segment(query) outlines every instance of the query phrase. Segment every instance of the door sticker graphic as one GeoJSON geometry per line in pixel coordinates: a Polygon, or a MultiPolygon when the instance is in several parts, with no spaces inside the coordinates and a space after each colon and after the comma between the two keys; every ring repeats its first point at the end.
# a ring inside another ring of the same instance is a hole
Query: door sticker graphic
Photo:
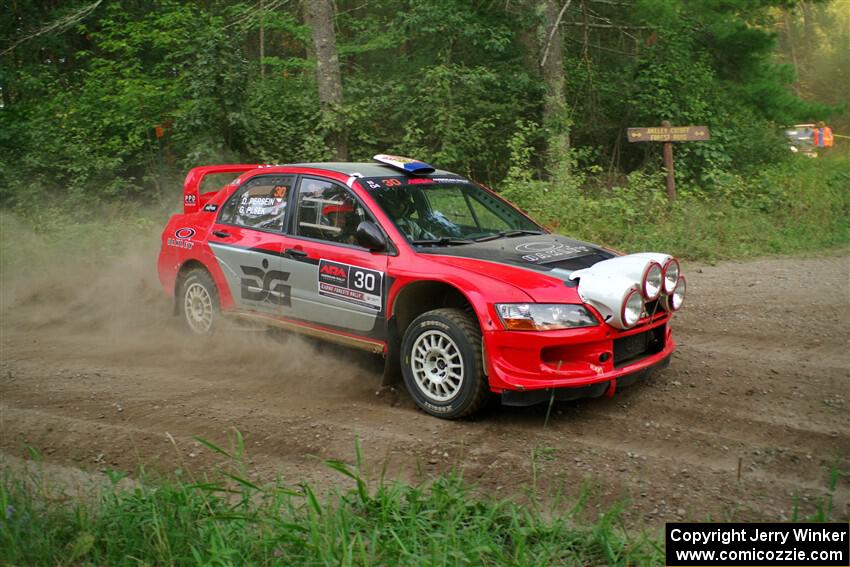
{"type": "Polygon", "coordinates": [[[367,269],[338,262],[329,261],[324,259],[319,262],[318,279],[318,290],[320,295],[336,299],[378,311],[382,306],[383,272],[367,269]]]}
{"type": "Polygon", "coordinates": [[[240,290],[242,299],[257,302],[267,302],[275,306],[291,306],[291,287],[284,283],[289,279],[290,273],[276,270],[266,271],[260,267],[242,265],[240,267],[244,275],[241,280],[240,290]]]}

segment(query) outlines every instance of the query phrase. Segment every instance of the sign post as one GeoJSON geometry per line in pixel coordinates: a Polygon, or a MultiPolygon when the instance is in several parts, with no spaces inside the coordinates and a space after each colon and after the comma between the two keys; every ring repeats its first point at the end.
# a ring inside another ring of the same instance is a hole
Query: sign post
{"type": "Polygon", "coordinates": [[[628,142],[660,142],[664,143],[663,152],[664,166],[667,173],[667,178],[666,182],[668,199],[671,201],[675,200],[676,196],[673,155],[673,142],[702,141],[710,139],[709,129],[705,126],[694,126],[672,127],[667,120],[661,122],[661,127],[639,128],[627,128],[628,142]]]}

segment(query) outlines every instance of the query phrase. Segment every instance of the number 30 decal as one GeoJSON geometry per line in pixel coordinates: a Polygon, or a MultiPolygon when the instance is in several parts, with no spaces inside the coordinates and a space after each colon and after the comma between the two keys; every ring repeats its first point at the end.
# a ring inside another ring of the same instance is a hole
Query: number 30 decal
{"type": "Polygon", "coordinates": [[[367,272],[360,270],[354,271],[354,279],[353,288],[373,292],[376,290],[376,278],[374,272],[367,272]]]}
{"type": "Polygon", "coordinates": [[[354,304],[376,311],[380,311],[383,305],[383,272],[382,272],[338,262],[321,259],[319,264],[318,275],[318,289],[319,295],[354,304]]]}

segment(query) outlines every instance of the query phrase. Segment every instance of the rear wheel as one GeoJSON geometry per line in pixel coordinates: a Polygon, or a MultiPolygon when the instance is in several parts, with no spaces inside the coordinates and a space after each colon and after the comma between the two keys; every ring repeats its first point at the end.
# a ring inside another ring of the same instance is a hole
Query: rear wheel
{"type": "Polygon", "coordinates": [[[190,272],[182,282],[178,303],[183,321],[190,332],[199,335],[211,335],[215,330],[220,316],[217,289],[210,275],[205,270],[195,269],[190,272]]]}
{"type": "Polygon", "coordinates": [[[418,406],[431,415],[447,419],[455,419],[473,414],[483,406],[487,398],[488,384],[483,372],[481,333],[475,317],[460,309],[442,308],[424,313],[414,320],[406,330],[402,343],[402,368],[405,385],[418,406]]]}

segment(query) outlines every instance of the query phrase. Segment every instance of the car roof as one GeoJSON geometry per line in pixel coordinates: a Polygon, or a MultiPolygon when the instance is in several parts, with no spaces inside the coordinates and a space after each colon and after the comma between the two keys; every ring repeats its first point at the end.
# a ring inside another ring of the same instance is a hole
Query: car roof
{"type": "MultiPolygon", "coordinates": [[[[350,176],[356,174],[362,175],[364,177],[381,177],[405,175],[405,173],[399,170],[383,164],[371,162],[319,162],[317,163],[303,163],[287,164],[283,167],[300,167],[326,170],[344,174],[350,176]]],[[[426,177],[436,175],[455,175],[447,171],[436,169],[433,173],[426,175],[418,175],[415,177],[426,177]]]]}

